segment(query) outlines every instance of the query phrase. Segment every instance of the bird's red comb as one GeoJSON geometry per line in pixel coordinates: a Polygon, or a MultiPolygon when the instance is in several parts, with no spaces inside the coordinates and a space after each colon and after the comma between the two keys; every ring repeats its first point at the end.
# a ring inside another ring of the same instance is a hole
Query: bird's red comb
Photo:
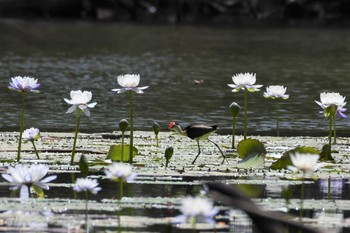
{"type": "Polygon", "coordinates": [[[168,126],[168,130],[169,129],[173,128],[176,123],[173,121],[171,121],[168,126]]]}

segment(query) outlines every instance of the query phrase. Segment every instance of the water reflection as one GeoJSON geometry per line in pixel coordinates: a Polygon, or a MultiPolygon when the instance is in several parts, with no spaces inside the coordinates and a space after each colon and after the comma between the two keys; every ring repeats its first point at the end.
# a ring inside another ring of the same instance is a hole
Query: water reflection
{"type": "MultiPolygon", "coordinates": [[[[291,99],[281,104],[280,121],[281,135],[294,132],[326,135],[327,123],[314,102],[322,91],[335,91],[350,97],[348,87],[348,45],[349,31],[337,29],[248,29],[214,28],[182,26],[140,26],[113,24],[35,22],[37,23],[11,22],[0,22],[1,44],[6,45],[0,52],[0,64],[1,86],[6,89],[10,77],[16,75],[30,75],[38,79],[42,85],[42,94],[28,97],[26,116],[27,127],[34,126],[43,130],[74,131],[71,116],[65,115],[65,105],[62,98],[72,89],[89,89],[94,93],[94,97],[99,104],[89,120],[82,123],[82,131],[108,131],[117,130],[117,123],[120,119],[128,117],[127,105],[128,101],[126,96],[115,96],[110,90],[117,87],[116,75],[127,73],[140,73],[143,78],[143,84],[150,86],[149,91],[142,96],[135,96],[135,130],[144,129],[151,130],[153,120],[159,122],[163,131],[170,120],[177,120],[184,123],[200,122],[209,124],[216,123],[223,129],[230,130],[231,122],[228,106],[233,101],[238,102],[244,98],[240,93],[232,94],[227,86],[233,74],[241,72],[257,72],[257,82],[266,85],[283,85],[287,87],[291,99]],[[194,85],[193,80],[203,80],[202,85],[194,85]]],[[[249,125],[248,132],[275,132],[274,108],[259,94],[249,97],[249,125]]],[[[0,95],[3,108],[7,110],[2,114],[0,130],[18,130],[18,107],[20,103],[13,93],[5,90],[0,95]]],[[[349,120],[340,120],[338,124],[338,135],[344,134],[350,125],[349,120]]],[[[237,116],[237,132],[242,133],[242,116],[237,116]]]]}

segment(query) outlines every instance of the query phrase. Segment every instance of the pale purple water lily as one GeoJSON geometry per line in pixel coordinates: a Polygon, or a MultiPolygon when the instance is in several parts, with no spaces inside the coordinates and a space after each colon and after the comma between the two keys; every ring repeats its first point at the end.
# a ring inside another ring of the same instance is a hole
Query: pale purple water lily
{"type": "Polygon", "coordinates": [[[38,83],[38,79],[35,79],[30,77],[24,76],[25,77],[20,76],[16,76],[11,78],[10,86],[8,86],[9,89],[24,92],[34,92],[38,93],[40,91],[36,90],[41,85],[38,83]]]}
{"type": "Polygon", "coordinates": [[[141,94],[139,93],[143,93],[143,90],[147,88],[148,88],[148,86],[138,87],[140,80],[140,75],[138,74],[126,74],[124,75],[120,75],[117,77],[118,81],[118,84],[123,87],[122,88],[116,89],[112,89],[112,91],[115,91],[119,93],[122,93],[126,91],[131,91],[141,94]]]}
{"type": "Polygon", "coordinates": [[[126,182],[130,182],[132,181],[136,178],[137,174],[133,172],[132,171],[132,166],[128,164],[118,163],[111,163],[113,164],[109,165],[108,169],[104,169],[106,170],[104,171],[107,177],[108,178],[112,180],[118,180],[120,179],[126,182]]]}
{"type": "Polygon", "coordinates": [[[28,129],[27,129],[24,131],[22,136],[25,142],[31,141],[32,142],[38,139],[39,137],[40,139],[40,130],[37,128],[32,127],[28,129]]]}
{"type": "Polygon", "coordinates": [[[88,91],[74,90],[73,89],[70,93],[71,100],[64,98],[64,99],[67,103],[72,105],[67,111],[66,113],[75,113],[80,114],[80,112],[83,112],[87,117],[88,115],[89,118],[90,114],[89,108],[94,108],[97,103],[96,102],[90,103],[89,102],[91,101],[92,97],[92,92],[88,91]]]}
{"type": "Polygon", "coordinates": [[[209,199],[198,197],[190,197],[190,196],[183,199],[182,198],[180,210],[182,213],[182,215],[177,216],[173,219],[173,223],[184,223],[190,221],[193,226],[196,222],[196,220],[200,220],[199,221],[203,220],[213,225],[217,224],[216,223],[214,219],[214,216],[220,211],[214,207],[212,201],[209,199]]]}
{"type": "Polygon", "coordinates": [[[75,185],[73,188],[74,191],[79,192],[89,192],[93,194],[97,194],[101,189],[101,188],[97,186],[99,185],[96,179],[84,178],[78,178],[75,183],[75,185]]]}
{"type": "Polygon", "coordinates": [[[272,85],[267,87],[266,88],[266,92],[264,92],[263,96],[266,98],[276,99],[279,98],[284,99],[284,100],[289,98],[289,95],[286,95],[285,93],[287,89],[287,88],[281,85],[272,85]]]}
{"type": "Polygon", "coordinates": [[[324,93],[320,93],[320,101],[315,101],[323,110],[324,115],[327,117],[328,117],[327,109],[333,106],[336,107],[336,113],[338,117],[347,118],[347,116],[343,113],[348,109],[343,107],[346,105],[345,99],[346,98],[338,93],[332,92],[322,92],[324,93]]]}
{"type": "Polygon", "coordinates": [[[290,154],[290,158],[294,166],[288,166],[288,170],[289,169],[295,172],[298,171],[300,171],[304,173],[312,173],[320,168],[322,166],[318,162],[320,156],[318,154],[304,153],[299,153],[297,152],[293,154],[290,154]]]}
{"type": "Polygon", "coordinates": [[[256,74],[252,73],[240,73],[233,76],[232,77],[234,84],[228,84],[229,87],[233,88],[232,91],[233,92],[237,92],[241,90],[241,89],[245,89],[249,91],[249,92],[253,92],[260,91],[260,88],[264,85],[254,85],[256,81],[256,74]]]}
{"type": "Polygon", "coordinates": [[[8,170],[9,174],[2,174],[2,177],[14,186],[9,189],[16,190],[20,189],[20,198],[29,198],[29,187],[32,186],[46,190],[50,189],[47,183],[53,180],[58,176],[54,175],[44,178],[49,170],[49,167],[45,165],[40,164],[38,165],[31,165],[30,167],[23,165],[18,165],[15,167],[9,167],[8,170]]]}

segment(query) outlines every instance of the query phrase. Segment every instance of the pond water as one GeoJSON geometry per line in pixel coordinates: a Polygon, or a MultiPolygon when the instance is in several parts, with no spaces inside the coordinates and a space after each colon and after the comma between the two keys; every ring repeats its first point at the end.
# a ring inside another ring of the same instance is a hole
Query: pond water
{"type": "MultiPolygon", "coordinates": [[[[164,131],[170,120],[176,120],[184,124],[196,122],[219,125],[221,130],[229,130],[231,126],[231,118],[228,107],[233,100],[243,106],[243,93],[231,93],[227,84],[232,82],[232,75],[242,72],[257,72],[257,84],[270,85],[286,85],[290,99],[280,104],[280,126],[282,135],[299,134],[316,134],[327,135],[327,123],[314,100],[319,100],[319,92],[339,92],[343,95],[350,96],[349,51],[350,31],[343,29],[311,28],[241,28],[192,26],[111,24],[86,22],[39,22],[1,21],[0,26],[1,39],[0,62],[1,91],[0,95],[1,105],[3,109],[0,119],[0,130],[19,130],[20,94],[6,89],[11,76],[26,75],[38,78],[41,85],[41,94],[29,94],[26,99],[26,127],[34,126],[46,131],[74,131],[75,120],[74,116],[65,114],[68,106],[62,98],[69,98],[69,91],[77,89],[93,91],[93,101],[98,102],[89,119],[84,118],[81,123],[81,130],[87,132],[98,132],[118,130],[118,122],[123,118],[129,118],[128,99],[126,94],[117,94],[110,89],[118,87],[116,75],[128,73],[137,73],[141,75],[141,86],[150,86],[143,95],[135,95],[134,102],[135,126],[136,130],[151,130],[152,121],[158,122],[164,131]],[[194,85],[194,80],[204,80],[202,84],[194,85]]],[[[274,134],[275,119],[274,104],[262,97],[265,86],[261,92],[251,93],[249,97],[248,116],[249,122],[248,133],[274,134]]],[[[348,135],[349,120],[338,120],[338,133],[348,135]]],[[[242,133],[243,112],[238,117],[237,132],[242,133]]]]}

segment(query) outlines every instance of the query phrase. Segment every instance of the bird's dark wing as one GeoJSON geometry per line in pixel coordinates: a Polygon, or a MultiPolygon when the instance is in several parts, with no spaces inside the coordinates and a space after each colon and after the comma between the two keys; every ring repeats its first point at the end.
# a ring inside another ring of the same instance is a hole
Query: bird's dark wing
{"type": "Polygon", "coordinates": [[[227,185],[220,183],[206,183],[205,187],[213,199],[222,203],[229,206],[243,210],[253,221],[261,233],[286,233],[284,232],[295,233],[299,232],[308,233],[323,233],[320,230],[303,225],[302,223],[291,221],[288,215],[282,213],[269,211],[265,211],[261,209],[248,197],[240,191],[227,185]]]}
{"type": "Polygon", "coordinates": [[[198,124],[194,124],[196,125],[192,125],[188,126],[184,129],[187,133],[188,137],[192,138],[190,139],[194,139],[196,138],[207,134],[212,132],[216,131],[216,130],[218,126],[216,125],[210,126],[198,124]]]}

